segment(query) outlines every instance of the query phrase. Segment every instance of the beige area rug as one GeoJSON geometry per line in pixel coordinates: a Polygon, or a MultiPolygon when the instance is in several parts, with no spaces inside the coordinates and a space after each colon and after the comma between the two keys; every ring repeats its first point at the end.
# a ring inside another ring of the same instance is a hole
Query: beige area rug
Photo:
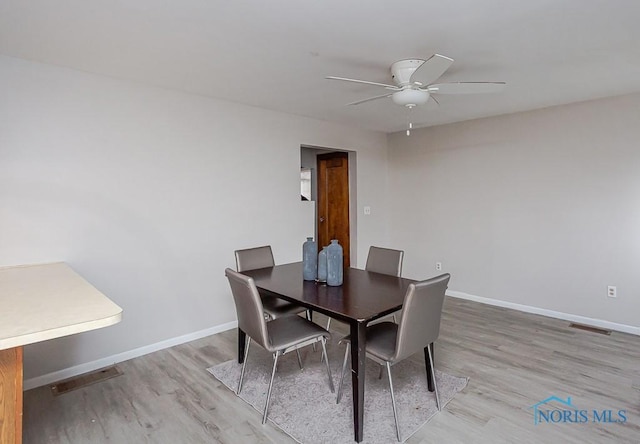
{"type": "MultiPolygon", "coordinates": [[[[268,419],[295,440],[304,444],[323,443],[354,443],[351,381],[350,374],[346,374],[341,403],[336,405],[336,394],[330,392],[325,365],[320,363],[321,353],[308,347],[301,352],[305,370],[299,370],[296,354],[292,352],[280,358],[273,387],[268,419]]],[[[403,442],[437,413],[435,394],[428,391],[424,363],[419,364],[406,360],[391,368],[403,442]]],[[[363,442],[368,444],[397,442],[388,379],[386,373],[379,379],[379,365],[367,359],[365,391],[364,434],[363,442]]],[[[253,343],[250,350],[242,391],[240,397],[258,411],[260,420],[264,408],[273,361],[271,355],[253,343]]],[[[450,400],[468,384],[468,378],[453,376],[436,370],[436,380],[443,409],[450,400]]],[[[215,377],[235,393],[242,366],[234,359],[206,369],[215,377]]],[[[335,344],[328,344],[328,351],[335,388],[337,392],[344,348],[335,344]]]]}

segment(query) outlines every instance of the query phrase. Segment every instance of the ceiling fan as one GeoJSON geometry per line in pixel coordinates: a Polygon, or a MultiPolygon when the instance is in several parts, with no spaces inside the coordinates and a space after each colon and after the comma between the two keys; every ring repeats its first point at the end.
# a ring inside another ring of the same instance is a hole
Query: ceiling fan
{"type": "MultiPolygon", "coordinates": [[[[391,65],[391,74],[395,85],[341,77],[328,76],[327,79],[344,81],[365,84],[382,87],[390,91],[384,94],[349,103],[346,105],[357,105],[383,98],[391,97],[393,102],[411,109],[417,106],[426,104],[432,95],[443,94],[462,94],[493,93],[502,91],[505,87],[505,82],[466,82],[432,83],[437,79],[450,67],[454,60],[448,57],[439,54],[435,54],[426,60],[416,59],[399,60],[391,65]]],[[[409,123],[409,129],[413,126],[409,123]]],[[[432,98],[437,102],[436,98],[432,98]]]]}

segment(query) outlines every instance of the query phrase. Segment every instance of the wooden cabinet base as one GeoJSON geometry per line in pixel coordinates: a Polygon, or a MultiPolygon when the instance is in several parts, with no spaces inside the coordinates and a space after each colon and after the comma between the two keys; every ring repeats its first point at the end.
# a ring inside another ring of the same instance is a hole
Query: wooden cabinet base
{"type": "Polygon", "coordinates": [[[18,444],[22,442],[23,373],[23,347],[16,347],[10,349],[0,350],[0,443],[5,444],[18,444]]]}

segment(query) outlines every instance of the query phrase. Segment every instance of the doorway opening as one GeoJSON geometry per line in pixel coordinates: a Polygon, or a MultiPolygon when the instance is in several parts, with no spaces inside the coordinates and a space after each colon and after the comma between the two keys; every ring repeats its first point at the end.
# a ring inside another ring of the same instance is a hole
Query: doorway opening
{"type": "Polygon", "coordinates": [[[343,248],[345,268],[356,262],[356,201],[356,153],[344,150],[307,146],[301,146],[301,200],[310,200],[315,212],[313,232],[320,248],[329,244],[331,239],[337,239],[343,248]]]}

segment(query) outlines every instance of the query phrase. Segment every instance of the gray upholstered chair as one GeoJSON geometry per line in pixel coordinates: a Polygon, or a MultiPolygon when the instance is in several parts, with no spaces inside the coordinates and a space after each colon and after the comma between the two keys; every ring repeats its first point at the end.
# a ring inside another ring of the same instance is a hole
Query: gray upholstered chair
{"type": "MultiPolygon", "coordinates": [[[[235,250],[236,264],[236,270],[240,272],[262,268],[273,267],[275,264],[271,246],[262,246],[253,248],[240,250],[235,250]]],[[[307,319],[310,319],[310,313],[303,307],[273,296],[261,294],[264,312],[269,319],[275,319],[283,316],[307,312],[307,319]]]]}
{"type": "MultiPolygon", "coordinates": [[[[404,253],[402,250],[398,250],[379,247],[374,246],[370,246],[365,267],[365,270],[388,275],[400,277],[402,272],[403,257],[404,253]]],[[[329,318],[326,327],[328,331],[331,323],[331,318],[329,318]]],[[[393,316],[394,323],[396,320],[394,314],[393,316]]]]}
{"type": "Polygon", "coordinates": [[[404,252],[402,250],[398,250],[371,246],[368,255],[365,270],[394,276],[401,276],[404,252]]]}
{"type": "MultiPolygon", "coordinates": [[[[425,364],[430,368],[433,379],[437,408],[441,409],[437,387],[431,345],[439,337],[440,322],[445,293],[450,279],[450,274],[444,274],[425,281],[410,284],[405,295],[402,314],[399,323],[387,322],[378,323],[367,327],[366,336],[366,356],[381,364],[386,365],[390,388],[398,441],[402,441],[396,408],[391,371],[391,366],[424,349],[430,361],[425,364]]],[[[350,337],[348,336],[339,341],[347,344],[336,402],[340,402],[344,377],[350,348],[350,337]]]]}
{"type": "MultiPolygon", "coordinates": [[[[230,284],[236,307],[238,322],[238,327],[246,333],[247,339],[243,364],[237,390],[238,396],[241,391],[251,341],[253,340],[269,352],[273,354],[274,360],[262,422],[266,423],[273,382],[279,357],[291,351],[297,351],[301,347],[321,342],[331,393],[335,391],[326,352],[326,340],[331,337],[330,333],[316,324],[299,316],[286,316],[277,318],[268,322],[264,318],[261,298],[253,279],[227,268],[225,272],[230,284]]],[[[301,365],[299,352],[298,360],[301,365]]]]}

